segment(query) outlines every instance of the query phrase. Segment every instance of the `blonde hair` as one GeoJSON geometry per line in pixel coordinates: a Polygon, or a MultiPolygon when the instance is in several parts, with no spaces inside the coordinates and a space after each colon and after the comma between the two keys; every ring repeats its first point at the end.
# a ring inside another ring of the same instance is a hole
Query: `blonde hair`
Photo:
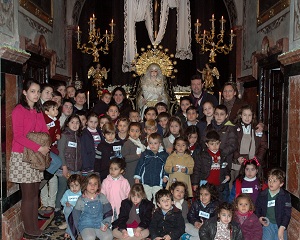
{"type": "Polygon", "coordinates": [[[155,120],[151,119],[149,121],[148,119],[145,123],[145,128],[153,128],[153,127],[157,128],[157,122],[155,120]]]}
{"type": "Polygon", "coordinates": [[[135,183],[131,188],[129,193],[128,198],[130,201],[131,197],[137,196],[143,198],[141,199],[145,199],[147,198],[143,185],[139,183],[135,183]]]}
{"type": "Polygon", "coordinates": [[[116,129],[115,125],[111,122],[107,122],[109,123],[105,123],[102,128],[102,130],[103,134],[112,133],[116,133],[116,129]]]}

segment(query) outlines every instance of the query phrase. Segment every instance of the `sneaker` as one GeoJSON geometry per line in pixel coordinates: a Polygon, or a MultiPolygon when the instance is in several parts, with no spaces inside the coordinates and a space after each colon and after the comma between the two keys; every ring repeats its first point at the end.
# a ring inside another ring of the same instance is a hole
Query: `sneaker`
{"type": "Polygon", "coordinates": [[[64,222],[62,224],[57,227],[62,230],[63,230],[67,228],[67,224],[68,223],[64,222]]]}

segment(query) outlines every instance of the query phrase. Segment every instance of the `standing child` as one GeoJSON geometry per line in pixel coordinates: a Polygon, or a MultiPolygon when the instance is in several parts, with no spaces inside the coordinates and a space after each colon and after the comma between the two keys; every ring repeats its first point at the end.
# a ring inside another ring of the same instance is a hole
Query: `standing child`
{"type": "Polygon", "coordinates": [[[280,240],[287,240],[287,229],[291,216],[291,198],[289,193],[282,188],[283,184],[284,184],[285,174],[281,169],[274,168],[268,172],[268,186],[269,188],[259,193],[256,203],[256,214],[258,217],[260,222],[263,226],[263,240],[275,239],[280,240]]]}
{"type": "Polygon", "coordinates": [[[63,102],[61,115],[59,119],[61,128],[63,127],[65,122],[68,117],[72,115],[73,111],[73,103],[68,99],[64,99],[63,102]]]}
{"type": "Polygon", "coordinates": [[[63,211],[66,221],[66,222],[59,226],[60,229],[64,229],[67,228],[65,234],[65,239],[69,239],[71,236],[73,240],[74,238],[71,233],[70,226],[67,224],[69,215],[70,215],[78,199],[81,194],[81,176],[77,174],[74,174],[69,177],[67,182],[69,189],[65,191],[64,195],[60,201],[62,206],[64,207],[63,211]]]}
{"type": "Polygon", "coordinates": [[[232,221],[234,210],[232,205],[228,203],[224,202],[219,206],[218,211],[218,218],[215,217],[206,221],[199,231],[199,236],[201,240],[210,240],[214,239],[231,240],[242,240],[244,239],[240,228],[236,222],[232,221]]]}
{"type": "Polygon", "coordinates": [[[100,175],[101,181],[103,181],[109,173],[110,160],[116,157],[117,158],[121,158],[122,156],[121,152],[122,146],[123,145],[120,141],[115,138],[116,134],[116,128],[114,124],[115,123],[110,122],[105,124],[104,125],[102,129],[104,136],[104,140],[100,142],[97,147],[96,152],[96,157],[94,167],[94,171],[99,173],[100,175]]]}
{"type": "Polygon", "coordinates": [[[185,225],[183,217],[181,212],[176,206],[172,205],[172,196],[171,192],[165,189],[162,189],[157,192],[155,196],[158,207],[154,212],[151,223],[149,228],[151,236],[151,239],[158,240],[164,239],[165,240],[169,240],[173,239],[175,240],[180,239],[181,235],[184,234],[185,229],[185,225]]]}
{"type": "MultiPolygon", "coordinates": [[[[82,190],[83,195],[79,197],[74,208],[72,213],[74,224],[79,231],[82,238],[83,239],[95,240],[97,236],[100,240],[111,240],[113,237],[110,228],[113,213],[111,205],[104,194],[100,193],[101,188],[99,175],[95,174],[89,174],[85,179],[83,183],[82,190]]],[[[77,235],[74,232],[73,235],[77,235]]]]}
{"type": "Polygon", "coordinates": [[[218,198],[218,194],[214,185],[208,183],[199,187],[196,191],[196,199],[192,204],[188,213],[187,217],[189,222],[185,224],[186,228],[186,233],[190,235],[191,235],[190,240],[195,240],[199,239],[199,230],[204,223],[206,221],[209,219],[214,217],[219,203],[218,198]]]}
{"type": "Polygon", "coordinates": [[[167,126],[166,131],[164,135],[163,143],[164,147],[169,154],[171,154],[173,150],[173,146],[175,138],[181,136],[183,136],[183,132],[181,122],[179,118],[174,116],[172,116],[171,118],[170,116],[167,126]]]}
{"type": "Polygon", "coordinates": [[[188,139],[189,145],[189,149],[194,160],[195,160],[200,153],[200,146],[198,141],[199,137],[199,132],[197,127],[193,125],[189,126],[188,126],[184,133],[185,133],[185,138],[188,139]]]}
{"type": "Polygon", "coordinates": [[[120,208],[122,200],[126,199],[128,196],[130,190],[130,186],[128,180],[123,177],[123,174],[125,170],[126,166],[125,160],[121,158],[113,158],[110,162],[109,171],[109,175],[103,180],[102,184],[101,193],[102,193],[106,196],[112,207],[113,211],[113,220],[118,218],[118,216],[120,212],[120,208]]]}
{"type": "Polygon", "coordinates": [[[166,103],[162,102],[157,102],[159,103],[156,103],[154,107],[156,108],[158,114],[162,113],[163,112],[168,112],[168,105],[166,103]]]}
{"type": "Polygon", "coordinates": [[[255,203],[259,193],[263,190],[267,188],[267,186],[264,182],[261,166],[257,159],[255,158],[248,160],[244,159],[244,162],[240,171],[240,174],[237,178],[233,183],[230,195],[229,202],[231,202],[238,196],[242,193],[249,194],[253,202],[254,203],[255,203]]]}
{"type": "Polygon", "coordinates": [[[139,112],[136,110],[131,110],[129,113],[129,118],[130,122],[138,122],[138,124],[141,120],[141,118],[139,112]]]}
{"type": "Polygon", "coordinates": [[[214,111],[215,109],[213,103],[209,101],[203,103],[203,112],[204,116],[200,119],[199,123],[199,127],[200,131],[201,134],[199,139],[200,139],[204,137],[206,127],[210,124],[213,119],[214,115],[214,111]]]}
{"type": "Polygon", "coordinates": [[[180,98],[180,107],[176,113],[175,112],[175,116],[179,117],[181,121],[183,124],[187,121],[186,117],[187,117],[186,111],[189,106],[192,106],[192,101],[190,97],[188,96],[184,96],[180,98]]]}
{"type": "Polygon", "coordinates": [[[146,146],[148,146],[148,143],[149,137],[152,133],[156,133],[157,131],[157,122],[155,120],[151,119],[148,120],[141,125],[144,125],[144,132],[141,137],[141,139],[142,143],[146,146]]]}
{"type": "Polygon", "coordinates": [[[142,185],[143,184],[134,184],[130,190],[128,198],[123,200],[121,204],[120,212],[118,220],[112,223],[113,227],[113,236],[118,239],[130,239],[134,240],[138,239],[139,240],[148,238],[149,233],[148,229],[152,218],[153,203],[147,200],[146,194],[142,185]]]}
{"type": "Polygon", "coordinates": [[[180,181],[185,182],[188,188],[188,197],[192,197],[193,196],[192,192],[190,175],[193,173],[194,164],[194,160],[193,159],[190,155],[190,153],[188,149],[188,142],[185,138],[181,137],[177,137],[174,142],[174,150],[172,154],[168,157],[165,166],[165,171],[170,174],[169,175],[169,180],[167,185],[167,189],[170,188],[171,184],[176,181],[180,181]]]}
{"type": "Polygon", "coordinates": [[[90,113],[87,118],[87,128],[83,129],[80,141],[81,145],[82,163],[82,171],[83,175],[87,175],[89,173],[94,171],[95,157],[97,147],[101,141],[101,133],[99,128],[98,127],[98,118],[96,114],[94,113],[90,113]]]}
{"type": "Polygon", "coordinates": [[[157,119],[158,123],[161,127],[163,132],[163,134],[165,134],[167,126],[168,121],[170,117],[170,114],[167,112],[160,112],[162,113],[158,114],[157,119]]]}
{"type": "Polygon", "coordinates": [[[147,149],[146,148],[141,142],[139,138],[141,134],[141,124],[137,122],[131,122],[129,126],[129,128],[128,132],[129,136],[127,140],[124,144],[121,151],[122,155],[125,159],[126,163],[126,170],[124,176],[129,182],[131,186],[134,184],[134,177],[133,179],[134,174],[137,164],[142,152],[143,152],[147,149]]]}
{"type": "Polygon", "coordinates": [[[235,210],[234,219],[239,225],[242,231],[244,239],[245,240],[262,239],[262,227],[257,216],[254,213],[255,208],[254,204],[252,200],[248,194],[243,194],[242,192],[235,200],[234,204],[235,210]]]}
{"type": "Polygon", "coordinates": [[[112,96],[110,92],[106,89],[102,91],[102,94],[99,101],[96,104],[93,109],[93,113],[94,111],[97,115],[98,116],[106,113],[109,105],[111,101],[112,96]]]}
{"type": "Polygon", "coordinates": [[[115,104],[110,104],[107,110],[107,113],[106,114],[110,117],[112,122],[115,124],[117,123],[118,118],[120,114],[120,112],[118,106],[115,104]]]}
{"type": "Polygon", "coordinates": [[[130,122],[128,118],[123,117],[119,119],[117,123],[117,128],[118,132],[116,138],[124,143],[127,140],[128,136],[128,129],[130,122]]]}
{"type": "Polygon", "coordinates": [[[79,117],[76,115],[72,115],[67,119],[63,128],[62,129],[62,133],[61,138],[58,142],[59,155],[62,160],[62,169],[58,169],[56,174],[58,177],[58,190],[56,198],[55,209],[56,212],[60,211],[61,207],[60,201],[63,195],[67,188],[67,180],[71,174],[81,174],[81,169],[82,165],[81,154],[80,138],[81,130],[81,123],[79,117]]]}
{"type": "Polygon", "coordinates": [[[168,155],[161,145],[162,140],[161,136],[157,133],[152,133],[149,137],[149,144],[146,150],[142,154],[138,162],[137,166],[135,170],[135,176],[134,174],[135,183],[142,183],[146,193],[148,200],[152,201],[152,196],[155,202],[155,197],[156,192],[163,188],[163,186],[168,180],[168,176],[164,169],[164,168],[168,155]]]}
{"type": "Polygon", "coordinates": [[[86,102],[86,95],[85,90],[81,89],[78,89],[75,94],[74,100],[75,102],[73,112],[75,113],[79,110],[86,110],[85,104],[86,102]]]}
{"type": "Polygon", "coordinates": [[[73,103],[73,104],[75,103],[74,99],[76,91],[75,87],[73,86],[68,86],[66,89],[66,99],[70,99],[73,103]]]}
{"type": "Polygon", "coordinates": [[[188,107],[186,111],[187,116],[187,120],[185,124],[183,124],[185,130],[188,126],[192,126],[192,125],[196,126],[200,134],[200,123],[198,119],[198,111],[196,107],[192,105],[193,106],[188,107]]]}
{"type": "MultiPolygon", "coordinates": [[[[158,113],[156,108],[154,107],[148,107],[145,109],[142,125],[142,129],[145,129],[144,123],[149,120],[152,120],[157,121],[157,119],[158,113]]],[[[163,130],[160,125],[157,125],[157,131],[162,137],[163,135],[163,130]]]]}
{"type": "Polygon", "coordinates": [[[173,203],[176,207],[182,211],[182,215],[184,219],[185,224],[186,223],[188,222],[187,218],[188,210],[188,203],[186,200],[188,197],[188,188],[186,184],[183,182],[177,181],[171,184],[170,190],[172,194],[173,198],[173,203]]]}
{"type": "Polygon", "coordinates": [[[84,110],[77,110],[76,113],[76,115],[78,115],[80,119],[82,127],[82,130],[86,128],[87,126],[87,120],[86,111],[84,110]]]}

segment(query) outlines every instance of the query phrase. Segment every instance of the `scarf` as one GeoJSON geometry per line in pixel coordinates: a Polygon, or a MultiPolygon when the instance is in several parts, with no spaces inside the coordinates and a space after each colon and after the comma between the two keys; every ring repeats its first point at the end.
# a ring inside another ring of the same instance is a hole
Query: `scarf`
{"type": "Polygon", "coordinates": [[[252,215],[253,211],[249,211],[245,213],[242,213],[238,211],[236,211],[236,215],[240,224],[242,225],[247,218],[252,215]]]}
{"type": "Polygon", "coordinates": [[[141,142],[140,139],[134,140],[136,139],[134,139],[129,136],[128,139],[133,142],[134,145],[140,148],[142,152],[144,152],[146,148],[141,142]]]}
{"type": "Polygon", "coordinates": [[[235,95],[232,100],[226,101],[224,101],[224,105],[227,107],[228,113],[228,117],[230,115],[231,111],[236,99],[235,95]]]}
{"type": "Polygon", "coordinates": [[[220,150],[219,150],[215,153],[214,153],[208,149],[207,150],[208,152],[211,157],[212,157],[213,163],[220,163],[220,150]]]}

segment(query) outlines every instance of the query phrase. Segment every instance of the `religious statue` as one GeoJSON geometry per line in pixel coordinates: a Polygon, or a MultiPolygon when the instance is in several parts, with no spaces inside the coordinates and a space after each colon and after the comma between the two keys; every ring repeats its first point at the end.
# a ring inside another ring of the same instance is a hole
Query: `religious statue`
{"type": "Polygon", "coordinates": [[[212,70],[208,64],[206,64],[204,69],[201,72],[198,68],[197,71],[201,73],[202,73],[202,78],[204,82],[205,80],[205,89],[207,90],[211,90],[212,87],[214,87],[214,78],[212,77],[216,77],[218,80],[220,76],[218,69],[215,66],[212,70]]]}
{"type": "Polygon", "coordinates": [[[162,73],[161,69],[159,65],[155,63],[151,63],[148,67],[145,73],[141,78],[140,81],[140,91],[138,94],[137,102],[138,104],[138,109],[140,112],[140,114],[142,117],[146,108],[151,106],[155,106],[155,104],[159,102],[163,102],[169,105],[169,96],[167,92],[166,83],[166,79],[164,75],[162,73]]]}
{"type": "Polygon", "coordinates": [[[102,88],[104,84],[103,80],[102,82],[103,77],[106,81],[107,77],[107,73],[111,70],[109,68],[107,71],[105,67],[102,67],[101,69],[101,64],[98,63],[95,69],[93,66],[88,70],[88,80],[91,76],[92,77],[94,78],[93,82],[93,86],[97,87],[98,94],[99,98],[102,92],[102,88]]]}

